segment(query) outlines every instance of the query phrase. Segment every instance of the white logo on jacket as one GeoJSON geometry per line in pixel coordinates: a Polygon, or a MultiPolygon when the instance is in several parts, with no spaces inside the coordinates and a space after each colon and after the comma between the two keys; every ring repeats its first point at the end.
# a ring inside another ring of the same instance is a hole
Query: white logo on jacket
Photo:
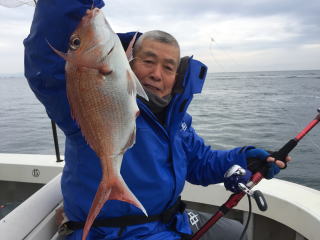
{"type": "Polygon", "coordinates": [[[186,131],[187,129],[188,128],[186,123],[184,122],[182,122],[181,125],[181,131],[186,131]]]}

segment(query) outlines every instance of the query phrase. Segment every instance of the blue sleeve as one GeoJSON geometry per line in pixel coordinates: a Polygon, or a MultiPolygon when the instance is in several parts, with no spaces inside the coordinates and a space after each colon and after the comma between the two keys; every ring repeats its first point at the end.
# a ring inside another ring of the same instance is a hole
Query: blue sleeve
{"type": "MultiPolygon", "coordinates": [[[[53,119],[64,132],[66,134],[71,134],[79,130],[74,121],[72,120],[66,94],[65,79],[65,61],[59,56],[52,51],[47,42],[47,41],[58,50],[65,52],[67,51],[69,38],[71,34],[75,29],[87,9],[91,8],[92,4],[92,0],[39,0],[36,7],[30,33],[24,41],[25,49],[25,75],[31,88],[37,97],[44,106],[50,118],[53,119]]],[[[104,6],[104,2],[100,0],[95,0],[95,6],[100,8],[104,6]]]]}
{"type": "Polygon", "coordinates": [[[236,164],[246,168],[246,158],[244,148],[236,148],[229,150],[214,150],[209,146],[205,144],[203,139],[196,133],[194,129],[191,125],[191,117],[189,117],[189,125],[188,129],[184,132],[183,146],[187,154],[188,158],[188,164],[187,181],[193,184],[201,185],[206,186],[210,184],[213,184],[222,182],[224,174],[230,167],[236,164]]]}

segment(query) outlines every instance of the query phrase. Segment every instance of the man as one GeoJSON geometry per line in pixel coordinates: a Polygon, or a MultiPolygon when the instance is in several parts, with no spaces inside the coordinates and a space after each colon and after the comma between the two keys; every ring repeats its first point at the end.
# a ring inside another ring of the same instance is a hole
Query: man
{"type": "MultiPolygon", "coordinates": [[[[191,58],[182,58],[179,70],[180,54],[178,43],[168,34],[157,31],[142,35],[135,46],[132,68],[148,93],[150,101],[146,102],[138,98],[137,102],[140,110],[140,115],[137,120],[136,144],[125,153],[121,169],[121,174],[129,187],[146,209],[150,217],[146,219],[139,209],[125,202],[117,201],[107,201],[97,218],[103,222],[101,226],[91,228],[88,239],[145,239],[149,240],[160,239],[179,239],[191,233],[187,215],[183,211],[183,207],[179,199],[186,180],[195,184],[206,185],[222,182],[224,173],[235,163],[247,169],[247,159],[254,158],[248,163],[256,165],[265,164],[266,159],[271,162],[276,161],[263,150],[247,147],[221,151],[212,149],[204,144],[203,139],[197,135],[191,125],[192,119],[186,112],[188,106],[192,99],[193,94],[201,92],[207,69],[205,65],[191,58]],[[126,217],[132,215],[136,217],[126,217]]],[[[64,211],[71,223],[69,227],[75,230],[65,238],[69,240],[81,239],[82,232],[81,223],[85,221],[99,182],[101,178],[101,171],[99,159],[85,141],[77,124],[72,120],[66,95],[64,71],[64,60],[55,54],[47,44],[46,39],[57,49],[66,52],[69,37],[85,12],[92,5],[92,1],[76,0],[40,0],[37,5],[30,33],[24,42],[25,46],[25,74],[33,91],[46,108],[48,115],[56,122],[66,135],[65,162],[61,183],[64,200],[64,211]]],[[[277,160],[275,164],[270,164],[269,178],[279,171],[278,166],[283,168],[283,163],[277,160]]],[[[131,38],[129,35],[120,35],[125,46],[131,38]]],[[[104,5],[102,1],[95,1],[95,6],[100,8],[104,5]]]]}

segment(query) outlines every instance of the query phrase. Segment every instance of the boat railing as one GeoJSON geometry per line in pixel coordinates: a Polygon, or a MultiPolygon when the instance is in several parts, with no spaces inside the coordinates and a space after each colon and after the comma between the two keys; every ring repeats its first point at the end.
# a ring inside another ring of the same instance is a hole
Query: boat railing
{"type": "Polygon", "coordinates": [[[43,240],[45,239],[58,240],[57,229],[57,224],[55,224],[55,210],[62,202],[62,195],[60,185],[61,174],[59,174],[47,184],[45,185],[39,190],[22,203],[15,209],[2,219],[0,221],[0,225],[1,239],[19,240],[23,239],[28,240],[43,240]]]}

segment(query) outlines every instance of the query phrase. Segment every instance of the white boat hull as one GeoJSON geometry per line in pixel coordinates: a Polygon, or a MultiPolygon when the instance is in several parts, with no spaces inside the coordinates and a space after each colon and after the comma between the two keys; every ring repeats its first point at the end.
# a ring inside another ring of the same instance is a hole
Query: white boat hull
{"type": "MultiPolygon", "coordinates": [[[[0,154],[0,181],[4,184],[12,182],[18,183],[23,182],[34,184],[44,183],[45,185],[10,213],[0,220],[0,231],[1,235],[0,240],[19,240],[23,239],[30,240],[58,240],[57,229],[55,222],[55,209],[62,204],[62,197],[60,185],[61,172],[63,168],[63,163],[55,163],[55,156],[15,154],[0,154]],[[33,169],[38,169],[41,173],[37,177],[32,175],[33,169]]],[[[269,206],[267,212],[261,212],[253,203],[253,219],[248,230],[248,236],[249,240],[265,240],[269,239],[276,240],[280,239],[291,240],[300,240],[305,239],[314,240],[318,240],[320,235],[320,191],[289,182],[276,179],[270,180],[263,180],[258,184],[257,188],[263,192],[269,206]]],[[[190,206],[200,210],[212,212],[225,202],[230,195],[221,184],[204,187],[192,185],[187,183],[183,192],[182,197],[190,206]]],[[[234,217],[240,220],[245,220],[247,216],[248,205],[245,197],[232,212],[228,216],[234,217]]],[[[5,191],[3,191],[0,200],[5,197],[5,191]]]]}

